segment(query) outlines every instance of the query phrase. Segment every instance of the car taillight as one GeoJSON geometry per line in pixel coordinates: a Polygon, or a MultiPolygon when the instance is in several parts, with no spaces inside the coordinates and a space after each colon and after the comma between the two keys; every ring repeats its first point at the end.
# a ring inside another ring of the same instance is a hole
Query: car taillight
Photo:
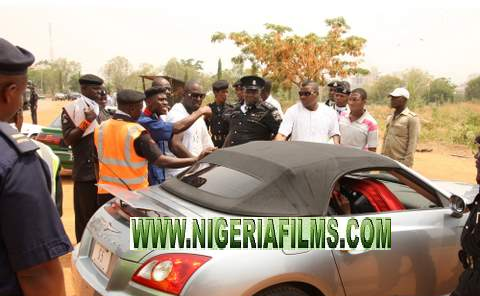
{"type": "Polygon", "coordinates": [[[179,295],[191,275],[206,262],[212,258],[211,257],[191,254],[174,253],[172,254],[164,254],[153,257],[144,263],[135,273],[132,277],[133,281],[151,288],[173,294],[179,295]]]}
{"type": "Polygon", "coordinates": [[[60,145],[62,138],[54,135],[48,134],[40,134],[36,136],[36,140],[46,144],[51,144],[60,145]]]}

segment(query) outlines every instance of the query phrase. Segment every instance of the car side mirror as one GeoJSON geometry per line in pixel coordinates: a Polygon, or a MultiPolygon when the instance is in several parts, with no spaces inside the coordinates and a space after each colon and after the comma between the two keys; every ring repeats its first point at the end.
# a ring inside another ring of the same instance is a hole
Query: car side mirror
{"type": "Polygon", "coordinates": [[[458,218],[462,217],[466,210],[466,205],[464,200],[460,197],[456,195],[452,195],[450,198],[450,208],[452,211],[452,216],[458,218]]]}

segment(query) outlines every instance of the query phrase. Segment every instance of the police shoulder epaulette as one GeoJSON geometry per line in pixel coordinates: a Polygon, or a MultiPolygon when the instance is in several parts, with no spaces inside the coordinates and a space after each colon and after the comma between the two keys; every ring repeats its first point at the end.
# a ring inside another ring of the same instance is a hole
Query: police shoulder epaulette
{"type": "Polygon", "coordinates": [[[409,115],[413,116],[414,117],[418,115],[414,112],[410,110],[409,111],[409,115]]]}
{"type": "Polygon", "coordinates": [[[264,101],[265,102],[263,102],[260,104],[266,108],[271,111],[276,110],[276,107],[269,103],[264,101]]]}
{"type": "Polygon", "coordinates": [[[26,136],[20,133],[13,128],[8,124],[4,122],[0,122],[0,133],[5,136],[6,139],[11,143],[18,153],[22,154],[37,150],[38,146],[30,139],[26,136]]]}

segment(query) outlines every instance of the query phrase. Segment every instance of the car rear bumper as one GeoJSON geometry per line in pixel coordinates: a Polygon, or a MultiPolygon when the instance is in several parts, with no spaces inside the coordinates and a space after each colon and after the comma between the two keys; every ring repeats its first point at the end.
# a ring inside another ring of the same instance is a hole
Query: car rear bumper
{"type": "MultiPolygon", "coordinates": [[[[86,281],[84,279],[77,268],[77,266],[76,262],[78,258],[78,244],[72,255],[72,267],[71,269],[74,287],[75,295],[90,296],[97,296],[102,295],[102,294],[98,292],[86,281]]],[[[81,269],[81,264],[80,267],[81,269]]]]}

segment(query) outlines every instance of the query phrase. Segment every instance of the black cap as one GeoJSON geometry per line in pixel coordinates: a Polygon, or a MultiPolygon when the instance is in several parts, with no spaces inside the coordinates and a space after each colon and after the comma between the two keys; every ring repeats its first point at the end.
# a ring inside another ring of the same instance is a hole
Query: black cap
{"type": "Polygon", "coordinates": [[[82,85],[101,85],[105,82],[101,78],[95,75],[91,74],[85,74],[79,78],[79,84],[82,85]]]}
{"type": "Polygon", "coordinates": [[[224,80],[218,80],[213,83],[212,86],[213,91],[216,91],[228,89],[229,85],[228,81],[224,80]]]}
{"type": "Polygon", "coordinates": [[[18,46],[15,46],[6,40],[0,37],[0,74],[5,75],[22,75],[26,73],[29,66],[33,64],[35,59],[32,53],[18,46]]]}
{"type": "Polygon", "coordinates": [[[155,87],[148,88],[144,93],[146,98],[148,98],[161,93],[166,93],[166,89],[162,87],[155,86],[155,87]]]}
{"type": "Polygon", "coordinates": [[[249,76],[245,76],[240,79],[242,86],[246,89],[263,89],[263,88],[265,85],[265,81],[263,78],[253,75],[249,76]]]}
{"type": "Polygon", "coordinates": [[[237,80],[232,86],[235,88],[243,86],[242,85],[241,81],[239,80],[241,79],[237,80]]]}
{"type": "Polygon", "coordinates": [[[328,87],[335,88],[338,86],[339,81],[335,80],[332,81],[327,84],[328,87]]]}
{"type": "Polygon", "coordinates": [[[137,103],[144,100],[146,96],[142,93],[134,90],[129,89],[125,89],[118,92],[117,97],[117,102],[119,103],[128,104],[132,104],[137,103]]]}
{"type": "Polygon", "coordinates": [[[340,81],[338,82],[337,83],[337,87],[335,88],[335,92],[345,94],[350,94],[350,84],[346,81],[340,81]]]}

